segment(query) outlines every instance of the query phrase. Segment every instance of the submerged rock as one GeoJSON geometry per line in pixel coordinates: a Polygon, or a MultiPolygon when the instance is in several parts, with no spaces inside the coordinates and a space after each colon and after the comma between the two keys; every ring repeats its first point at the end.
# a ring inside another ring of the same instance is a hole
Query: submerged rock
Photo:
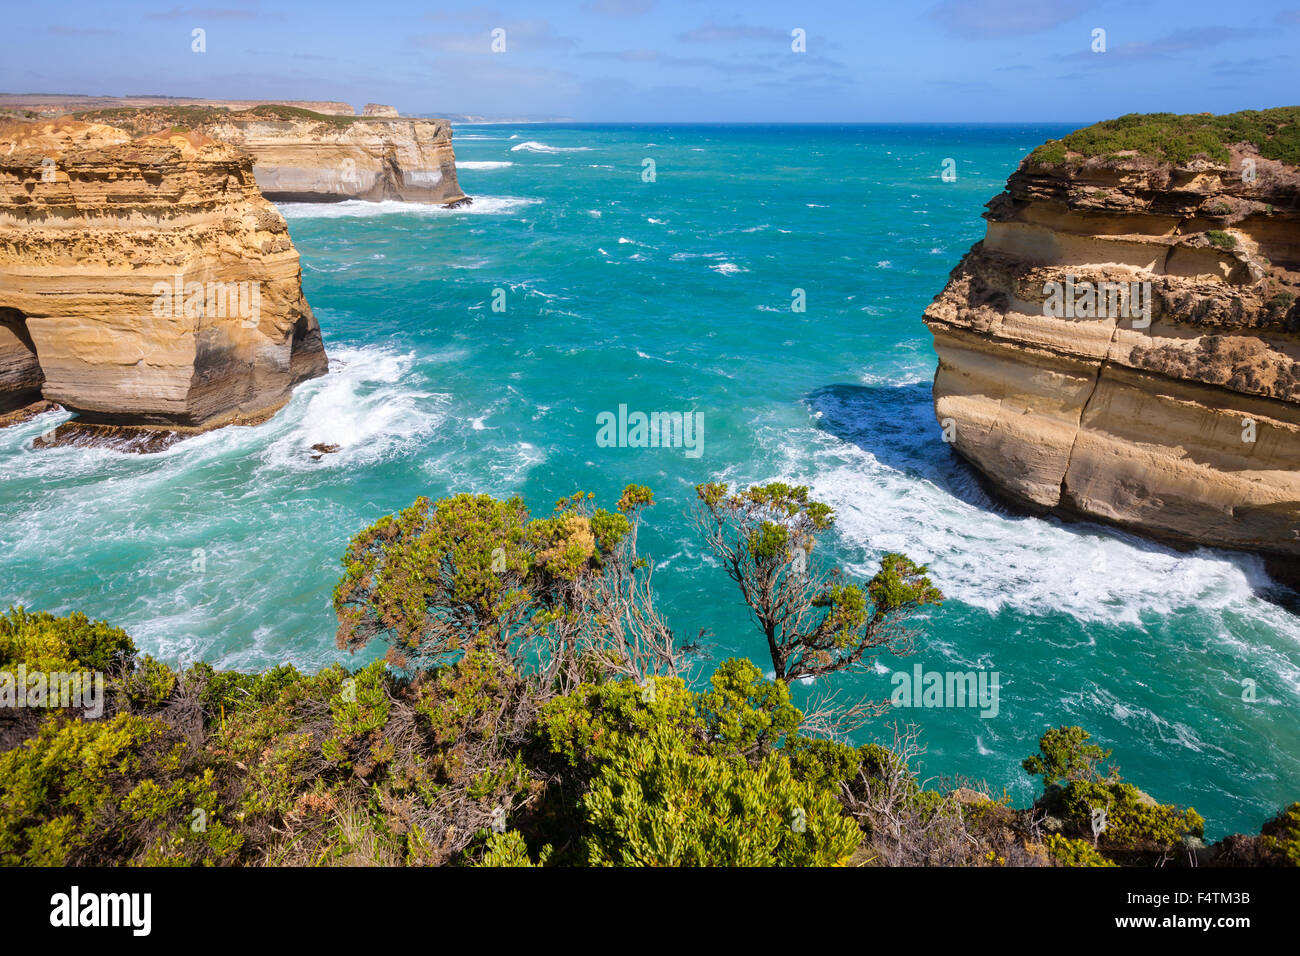
{"type": "Polygon", "coordinates": [[[155,428],[142,428],[87,424],[74,421],[63,423],[32,441],[35,448],[75,447],[86,448],[107,448],[116,451],[143,454],[161,452],[189,436],[185,433],[169,429],[155,428]]]}

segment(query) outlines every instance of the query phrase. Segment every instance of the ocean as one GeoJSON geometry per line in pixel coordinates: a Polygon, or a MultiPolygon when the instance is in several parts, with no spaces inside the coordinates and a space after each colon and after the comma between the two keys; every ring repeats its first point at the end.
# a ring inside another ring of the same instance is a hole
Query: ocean
{"type": "MultiPolygon", "coordinates": [[[[476,202],[457,211],[392,202],[281,206],[302,259],[304,289],[324,332],[331,374],[298,387],[291,404],[264,425],[217,430],[145,457],[98,449],[34,450],[32,440],[68,416],[56,412],[0,432],[0,602],[60,613],[78,610],[128,629],[141,649],[173,664],[203,659],[226,668],[257,669],[287,661],[312,670],[337,659],[330,597],[346,542],[359,528],[415,499],[464,491],[521,496],[538,515],[578,488],[610,505],[629,481],[656,491],[639,538],[670,621],[684,640],[704,629],[708,658],[748,655],[768,670],[764,641],[723,571],[702,548],[689,515],[699,481],[806,483],[839,514],[826,557],[865,578],[885,550],[926,562],[948,601],[924,615],[914,656],[879,661],[873,674],[828,686],[888,699],[896,671],[997,673],[997,715],[972,707],[900,708],[862,728],[855,739],[890,741],[893,721],[921,727],[922,777],[981,781],[1025,806],[1040,785],[1019,768],[1047,726],[1079,723],[1112,751],[1122,774],[1160,800],[1192,805],[1207,818],[1207,837],[1252,831],[1300,792],[1300,618],[1260,595],[1269,582],[1258,559],[1208,550],[1181,553],[1110,529],[1014,515],[993,504],[943,441],[930,404],[935,356],[920,314],[983,228],[980,212],[1028,150],[1078,124],[985,126],[470,126],[455,131],[462,187],[476,202]],[[597,415],[629,410],[694,413],[703,428],[700,449],[616,447],[597,442],[597,415]],[[339,444],[341,451],[312,460],[314,443],[339,444]]],[[[800,701],[827,687],[795,685],[800,701]]]]}

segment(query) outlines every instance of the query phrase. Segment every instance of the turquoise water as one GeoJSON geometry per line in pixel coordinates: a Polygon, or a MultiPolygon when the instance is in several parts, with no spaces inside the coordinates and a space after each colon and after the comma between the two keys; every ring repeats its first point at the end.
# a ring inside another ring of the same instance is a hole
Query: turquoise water
{"type": "MultiPolygon", "coordinates": [[[[518,493],[539,513],[579,487],[612,501],[628,481],[651,485],[658,495],[642,536],[668,616],[683,637],[707,627],[710,655],[748,654],[767,667],[762,640],[721,569],[703,552],[687,517],[696,482],[786,479],[808,484],[839,511],[833,557],[863,576],[885,549],[926,561],[950,600],[927,616],[916,656],[881,665],[848,688],[888,698],[892,670],[997,671],[1000,711],[988,719],[969,707],[898,711],[923,728],[926,774],[979,778],[1027,803],[1034,784],[1018,767],[1047,725],[1078,722],[1114,751],[1122,773],[1160,799],[1190,803],[1208,818],[1211,835],[1256,828],[1284,802],[1300,797],[1300,619],[1255,595],[1265,578],[1256,560],[1206,551],[1185,555],[1102,529],[1010,515],[994,507],[940,439],[929,401],[935,358],[920,313],[982,229],[981,211],[1028,148],[1071,127],[464,127],[455,137],[463,187],[477,202],[458,212],[392,203],[284,207],[333,364],[330,375],[299,387],[290,406],[264,425],[213,432],[149,457],[86,449],[32,450],[32,439],[65,417],[57,413],[0,433],[0,600],[58,612],[78,609],[128,628],[142,648],[173,663],[202,658],[227,667],[258,668],[288,660],[312,668],[336,659],[329,597],[345,542],[359,527],[423,494],[518,493]],[[697,411],[703,420],[703,451],[598,447],[595,415],[624,404],[638,411],[697,411]],[[341,444],[340,453],[311,461],[315,442],[341,444]],[[794,288],[806,291],[807,312],[790,310],[794,288]],[[955,159],[956,182],[940,179],[944,159],[955,159]],[[1257,683],[1255,702],[1242,701],[1242,680],[1257,683]],[[506,312],[492,311],[494,289],[505,290],[506,312]],[[643,182],[644,159],[655,160],[655,182],[643,182]]],[[[881,719],[860,736],[887,735],[881,719]]]]}

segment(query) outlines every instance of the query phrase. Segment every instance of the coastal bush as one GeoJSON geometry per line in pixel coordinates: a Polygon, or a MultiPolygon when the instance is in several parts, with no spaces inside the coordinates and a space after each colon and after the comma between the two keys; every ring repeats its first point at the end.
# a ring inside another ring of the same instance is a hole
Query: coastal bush
{"type": "MultiPolygon", "coordinates": [[[[587,865],[591,864],[718,865],[1089,865],[1186,861],[1184,848],[1204,831],[1198,814],[1159,804],[1099,769],[1107,754],[1076,727],[1050,730],[1026,768],[1053,780],[1039,807],[1021,811],[968,789],[941,791],[924,786],[909,763],[918,754],[912,729],[859,747],[806,734],[786,683],[767,679],[750,660],[725,660],[699,690],[680,677],[631,678],[610,672],[557,695],[484,638],[452,664],[404,675],[377,661],[353,671],[336,664],[310,675],[285,664],[260,675],[221,672],[202,664],[178,671],[152,659],[122,658],[130,638],[100,622],[10,614],[5,639],[26,634],[23,653],[58,661],[86,658],[114,662],[109,714],[94,721],[75,711],[42,713],[28,737],[0,752],[0,862],[9,865],[587,865]],[[1037,837],[1034,823],[1044,810],[1061,820],[1060,832],[1037,837]],[[1108,825],[1091,847],[1092,810],[1106,808],[1108,825]]],[[[1231,837],[1216,846],[1216,860],[1294,866],[1300,854],[1300,805],[1292,805],[1253,837],[1231,837]]]]}
{"type": "Polygon", "coordinates": [[[835,518],[832,508],[809,497],[808,488],[776,482],[733,493],[722,483],[699,484],[696,523],[705,541],[737,586],[765,637],[776,680],[784,682],[870,667],[876,653],[908,654],[914,635],[906,622],[924,606],[941,603],[944,597],[927,576],[927,569],[894,552],[883,555],[878,573],[864,586],[846,581],[840,568],[818,569],[812,561],[818,539],[832,528],[835,518]]]}
{"type": "Polygon", "coordinates": [[[1096,782],[1118,776],[1115,769],[1108,770],[1106,774],[1101,774],[1101,764],[1110,758],[1112,752],[1087,742],[1091,736],[1079,726],[1063,726],[1047,730],[1039,740],[1040,752],[1027,758],[1022,763],[1022,768],[1031,775],[1041,775],[1045,789],[1059,783],[1084,782],[1096,782]]]}
{"type": "Polygon", "coordinates": [[[1077,130],[1058,140],[1040,146],[1030,154],[1032,161],[1047,165],[1060,165],[1070,152],[1086,157],[1133,152],[1164,162],[1182,166],[1199,155],[1226,164],[1230,157],[1228,146],[1240,143],[1252,143],[1262,157],[1300,165],[1300,106],[1261,110],[1249,110],[1224,115],[1159,113],[1126,115],[1077,130]]]}
{"type": "MultiPolygon", "coordinates": [[[[1204,835],[1204,819],[1193,809],[1161,804],[1130,783],[1122,781],[1114,766],[1102,771],[1102,763],[1110,758],[1110,751],[1088,742],[1090,735],[1077,725],[1049,729],[1040,740],[1040,752],[1025,759],[1021,765],[1027,773],[1043,776],[1044,793],[1036,805],[1062,823],[1062,837],[1087,837],[1104,856],[1119,861],[1168,860],[1204,835]]],[[[1063,843],[1059,848],[1063,853],[1070,848],[1063,843]]]]}
{"type": "Polygon", "coordinates": [[[136,651],[135,645],[125,632],[102,621],[92,622],[84,614],[74,613],[65,617],[56,617],[47,613],[32,613],[19,606],[0,616],[0,668],[13,671],[22,663],[28,671],[67,672],[86,670],[106,672],[116,670],[130,660],[136,651]]]}
{"type": "Polygon", "coordinates": [[[679,678],[655,678],[638,685],[626,679],[584,685],[545,704],[536,728],[540,746],[559,761],[559,777],[584,793],[578,815],[568,823],[579,833],[578,844],[556,855],[556,862],[659,865],[793,865],[841,863],[858,845],[861,833],[838,799],[842,772],[857,769],[854,749],[835,742],[802,738],[797,731],[802,714],[791,704],[787,685],[765,679],[751,662],[734,658],[719,665],[705,691],[690,691],[679,678]]]}
{"type": "Polygon", "coordinates": [[[1114,867],[1118,865],[1102,855],[1094,846],[1084,839],[1066,837],[1059,834],[1049,834],[1044,839],[1044,845],[1051,858],[1060,865],[1074,867],[1114,867]]]}
{"type": "Polygon", "coordinates": [[[1098,845],[1106,851],[1161,851],[1175,848],[1187,837],[1202,837],[1204,830],[1204,820],[1193,809],[1179,810],[1172,806],[1157,803],[1131,784],[1113,781],[1098,783],[1075,781],[1064,789],[1059,805],[1070,822],[1081,831],[1092,826],[1093,810],[1106,810],[1105,825],[1098,839],[1098,845]]]}
{"type": "Polygon", "coordinates": [[[269,103],[257,105],[246,111],[250,115],[280,120],[293,120],[323,123],[341,129],[349,127],[360,118],[356,116],[344,114],[326,114],[300,107],[269,103]]]}
{"type": "Polygon", "coordinates": [[[1275,854],[1291,866],[1300,866],[1300,802],[1291,804],[1276,817],[1264,824],[1261,833],[1260,847],[1266,852],[1275,854]]]}
{"type": "Polygon", "coordinates": [[[356,652],[375,639],[389,644],[388,662],[409,672],[452,663],[474,642],[487,641],[502,655],[537,673],[547,686],[572,687],[596,672],[612,671],[639,679],[649,674],[673,674],[678,669],[671,632],[656,611],[649,566],[636,552],[637,527],[642,511],[654,503],[650,489],[634,485],[626,487],[614,512],[593,506],[591,494],[577,493],[558,502],[551,517],[534,518],[520,499],[499,500],[485,495],[459,495],[433,502],[421,497],[408,509],[382,518],[353,538],[343,559],[345,572],[334,591],[338,647],[356,652]]]}
{"type": "MultiPolygon", "coordinates": [[[[533,518],[519,500],[464,495],[416,504],[363,530],[349,545],[336,595],[341,648],[356,650],[377,639],[390,644],[390,657],[352,669],[336,663],[307,674],[286,663],[260,674],[227,673],[202,662],[182,669],[137,653],[127,633],[77,614],[62,618],[15,609],[0,618],[0,665],[102,669],[106,685],[104,716],[91,720],[79,709],[0,711],[0,863],[61,865],[1047,865],[1185,861],[1202,850],[1203,821],[1193,811],[1160,805],[1101,766],[1110,756],[1077,727],[1049,728],[1023,767],[1044,780],[1044,796],[1025,811],[970,786],[930,788],[912,768],[921,752],[915,727],[895,728],[892,743],[847,744],[823,711],[801,712],[790,697],[792,676],[847,670],[878,648],[900,648],[912,613],[942,598],[919,565],[888,553],[870,582],[849,584],[837,572],[793,567],[832,525],[833,513],[803,489],[774,483],[732,495],[723,485],[700,485],[700,517],[745,586],[770,584],[789,604],[749,603],[786,655],[773,680],[744,658],[723,660],[703,684],[679,666],[673,635],[654,608],[650,566],[635,547],[640,517],[655,502],[649,488],[629,484],[613,510],[600,509],[586,493],[562,499],[548,518],[533,518]],[[1084,844],[1098,808],[1110,819],[1095,848],[1084,844]],[[772,610],[780,605],[806,617],[791,628],[772,610]]],[[[1213,851],[1224,861],[1296,862],[1300,806],[1295,804],[1254,837],[1228,838],[1213,851]]]]}
{"type": "Polygon", "coordinates": [[[604,763],[582,801],[587,814],[586,860],[592,865],[711,866],[831,865],[844,862],[860,842],[860,831],[831,792],[794,780],[789,762],[772,753],[755,765],[695,752],[669,727],[656,727],[649,736],[632,736],[604,763]]]}
{"type": "Polygon", "coordinates": [[[214,767],[161,720],[122,714],[109,720],[91,721],[51,715],[35,737],[0,755],[0,860],[7,865],[89,865],[107,862],[133,862],[150,865],[234,863],[244,839],[224,820],[225,806],[214,767]]]}

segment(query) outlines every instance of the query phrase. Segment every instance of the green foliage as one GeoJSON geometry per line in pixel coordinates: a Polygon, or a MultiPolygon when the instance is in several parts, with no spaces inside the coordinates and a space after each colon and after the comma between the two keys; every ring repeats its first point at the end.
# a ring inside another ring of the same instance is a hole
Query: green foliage
{"type": "Polygon", "coordinates": [[[1156,803],[1131,784],[1113,781],[1095,782],[1076,781],[1067,786],[1061,796],[1060,805],[1066,816],[1080,832],[1090,827],[1094,809],[1105,808],[1107,825],[1098,838],[1098,846],[1105,851],[1153,851],[1176,848],[1185,837],[1202,837],[1204,832],[1204,819],[1192,809],[1181,811],[1172,806],[1156,803]]]}
{"type": "Polygon", "coordinates": [[[765,636],[777,680],[784,682],[868,666],[873,650],[908,653],[911,636],[903,621],[925,605],[942,603],[943,596],[926,575],[927,569],[894,552],[883,556],[879,570],[865,588],[847,581],[838,567],[823,572],[809,566],[820,536],[832,529],[835,518],[832,508],[811,498],[807,487],[775,482],[732,493],[725,484],[713,482],[697,485],[698,522],[708,545],[739,589],[765,636]]]}
{"type": "Polygon", "coordinates": [[[1209,230],[1206,234],[1209,242],[1213,247],[1229,252],[1235,249],[1237,244],[1236,238],[1229,233],[1221,230],[1209,230]]]}
{"type": "Polygon", "coordinates": [[[135,654],[135,645],[125,632],[102,621],[91,622],[84,614],[74,613],[65,617],[56,617],[47,613],[30,613],[20,606],[0,616],[0,669],[13,670],[23,663],[29,671],[68,672],[85,670],[105,672],[119,668],[135,654]]]}
{"type": "Polygon", "coordinates": [[[626,747],[630,739],[645,736],[658,727],[668,727],[713,755],[757,758],[772,752],[796,734],[801,714],[791,703],[788,686],[764,679],[752,662],[744,659],[728,659],[716,668],[708,691],[691,692],[679,678],[649,678],[643,687],[626,680],[584,685],[545,704],[537,726],[539,738],[550,752],[564,758],[568,765],[593,771],[626,747]]]}
{"type": "MultiPolygon", "coordinates": [[[[1023,770],[1032,775],[1042,775],[1045,788],[1058,783],[1068,783],[1076,781],[1093,782],[1105,779],[1100,772],[1100,765],[1110,758],[1112,752],[1094,744],[1086,744],[1091,736],[1079,726],[1064,726],[1048,729],[1039,740],[1040,752],[1025,759],[1022,763],[1023,770]]],[[[1111,778],[1117,777],[1117,772],[1112,768],[1105,776],[1111,778]]]]}
{"type": "Polygon", "coordinates": [[[796,733],[802,715],[791,703],[789,689],[784,683],[766,680],[750,660],[732,657],[720,664],[711,677],[711,689],[696,696],[695,707],[704,737],[712,746],[725,752],[751,757],[769,753],[796,733]]]}
{"type": "Polygon", "coordinates": [[[290,121],[307,121],[326,124],[340,129],[349,127],[358,121],[359,117],[351,115],[324,114],[304,108],[280,104],[261,104],[246,111],[247,114],[265,118],[290,121]]]}
{"type": "Polygon", "coordinates": [[[140,748],[162,729],[149,720],[124,715],[102,723],[50,720],[43,723],[36,737],[0,755],[0,860],[7,865],[67,865],[96,838],[93,822],[104,809],[112,807],[138,765],[140,748]]]}
{"type": "Polygon", "coordinates": [[[518,497],[502,501],[486,495],[459,495],[432,502],[422,496],[409,508],[379,520],[353,538],[343,558],[345,573],[333,592],[340,648],[356,651],[378,637],[391,645],[390,663],[412,671],[451,664],[476,642],[486,640],[500,652],[522,659],[525,649],[546,646],[556,624],[578,631],[587,623],[605,625],[625,611],[610,595],[618,591],[613,582],[626,583],[626,574],[642,567],[635,557],[635,525],[640,511],[654,502],[649,489],[631,484],[623,491],[617,512],[592,507],[592,494],[579,492],[558,502],[552,516],[534,519],[518,497]],[[616,604],[613,608],[601,607],[602,600],[616,604]]]}
{"type": "Polygon", "coordinates": [[[749,535],[748,546],[751,557],[758,563],[774,561],[789,561],[793,556],[789,548],[791,534],[787,528],[772,521],[762,521],[756,529],[749,535]]]}
{"type": "Polygon", "coordinates": [[[1059,140],[1051,140],[1032,151],[1030,158],[1038,164],[1048,166],[1058,166],[1064,164],[1067,159],[1067,149],[1064,143],[1059,140]]]}
{"type": "Polygon", "coordinates": [[[304,675],[290,664],[281,664],[265,672],[253,674],[231,671],[217,671],[208,664],[200,661],[190,671],[202,688],[201,700],[205,710],[210,717],[224,713],[233,713],[238,709],[258,709],[278,701],[288,688],[303,679],[304,675]]]}
{"type": "Polygon", "coordinates": [[[632,737],[603,765],[583,799],[589,830],[586,845],[590,865],[709,866],[832,865],[844,862],[857,845],[861,836],[855,823],[845,815],[833,794],[793,779],[789,763],[774,753],[763,758],[756,767],[691,751],[685,740],[670,727],[656,727],[648,737],[632,737]]]}
{"type": "Polygon", "coordinates": [[[1276,817],[1264,824],[1261,833],[1260,843],[1264,850],[1280,855],[1290,866],[1300,866],[1300,802],[1290,804],[1276,817]]]}
{"type": "Polygon", "coordinates": [[[390,703],[387,674],[383,662],[376,662],[357,672],[355,676],[345,679],[339,692],[331,697],[330,706],[333,717],[333,728],[321,747],[325,757],[345,767],[351,767],[354,759],[364,752],[367,764],[385,763],[392,755],[391,743],[382,735],[390,714],[390,703]]]}
{"type": "Polygon", "coordinates": [[[816,788],[836,792],[843,781],[853,780],[857,775],[861,762],[859,752],[849,745],[836,741],[793,734],[787,740],[783,752],[790,763],[793,776],[798,780],[804,781],[816,788]]]}
{"type": "Polygon", "coordinates": [[[160,720],[122,714],[110,720],[88,721],[52,716],[42,723],[36,736],[0,755],[0,861],[7,865],[63,866],[101,861],[105,858],[133,858],[150,865],[227,862],[237,855],[243,840],[224,822],[213,769],[200,767],[188,744],[175,738],[160,720]]]}
{"type": "Polygon", "coordinates": [[[171,668],[146,654],[127,683],[128,694],[133,706],[142,710],[156,709],[164,704],[175,691],[178,679],[177,673],[171,668]]]}
{"type": "Polygon", "coordinates": [[[1226,164],[1229,160],[1229,145],[1240,143],[1254,144],[1262,157],[1300,165],[1300,107],[1281,107],[1261,111],[1251,110],[1222,115],[1205,113],[1183,115],[1170,113],[1130,114],[1095,124],[1038,147],[1030,155],[1032,161],[1044,165],[1059,165],[1067,160],[1067,153],[1090,157],[1132,152],[1163,162],[1184,165],[1199,155],[1226,164]]]}
{"type": "Polygon", "coordinates": [[[696,865],[824,865],[842,861],[859,842],[857,827],[837,803],[840,781],[857,770],[857,753],[842,744],[799,736],[800,712],[791,704],[787,685],[765,679],[750,661],[732,658],[718,666],[706,691],[690,692],[678,679],[657,678],[641,686],[625,680],[584,686],[547,704],[538,723],[539,741],[585,781],[582,858],[593,864],[696,865]],[[796,810],[802,822],[792,830],[796,810]]]}
{"type": "Polygon", "coordinates": [[[508,830],[503,832],[491,834],[487,839],[485,852],[482,859],[477,865],[485,867],[527,867],[544,866],[550,854],[550,846],[544,848],[537,863],[532,862],[525,839],[522,834],[514,830],[508,830]]]}
{"type": "Polygon", "coordinates": [[[928,567],[914,563],[904,555],[890,552],[881,558],[881,568],[869,583],[868,590],[877,615],[885,615],[909,607],[942,603],[943,595],[927,577],[928,567]]]}
{"type": "Polygon", "coordinates": [[[447,663],[456,658],[478,633],[486,632],[498,639],[509,636],[501,633],[528,597],[522,583],[534,561],[527,548],[527,510],[517,497],[503,502],[487,496],[460,495],[439,501],[435,507],[423,496],[403,512],[383,518],[354,537],[343,559],[345,574],[334,590],[334,606],[339,618],[339,647],[355,650],[379,635],[390,641],[398,653],[399,667],[408,657],[425,666],[447,663]]]}
{"type": "Polygon", "coordinates": [[[1044,845],[1050,857],[1060,865],[1075,867],[1116,867],[1115,863],[1104,856],[1087,840],[1067,837],[1059,834],[1048,834],[1044,840],[1044,845]]]}

